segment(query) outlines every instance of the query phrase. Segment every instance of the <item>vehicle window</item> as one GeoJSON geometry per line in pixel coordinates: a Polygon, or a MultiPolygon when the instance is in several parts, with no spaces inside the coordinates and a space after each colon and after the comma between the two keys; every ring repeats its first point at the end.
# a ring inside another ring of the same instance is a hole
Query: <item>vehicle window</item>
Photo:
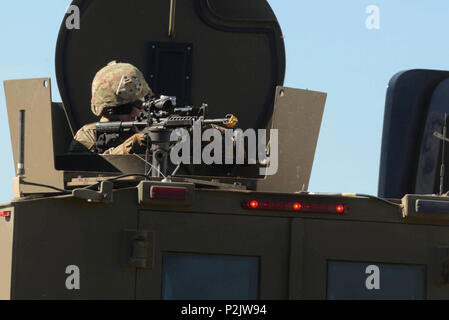
{"type": "Polygon", "coordinates": [[[259,288],[259,258],[255,257],[247,257],[181,254],[169,253],[163,255],[163,269],[162,298],[169,300],[180,300],[184,299],[195,300],[215,300],[224,299],[229,300],[233,299],[236,300],[257,299],[259,288]]]}
{"type": "Polygon", "coordinates": [[[329,261],[328,264],[328,275],[327,298],[331,300],[354,299],[364,300],[391,299],[408,299],[413,300],[425,298],[425,266],[407,265],[364,263],[342,262],[329,261]]]}

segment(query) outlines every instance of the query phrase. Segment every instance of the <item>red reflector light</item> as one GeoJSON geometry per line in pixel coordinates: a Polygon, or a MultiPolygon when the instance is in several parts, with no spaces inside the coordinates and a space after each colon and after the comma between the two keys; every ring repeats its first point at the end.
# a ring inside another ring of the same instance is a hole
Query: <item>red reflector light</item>
{"type": "Polygon", "coordinates": [[[11,215],[11,211],[0,211],[0,217],[10,217],[11,215]]]}
{"type": "Polygon", "coordinates": [[[310,202],[311,203],[276,200],[257,200],[253,199],[243,201],[242,206],[245,209],[255,210],[274,211],[287,211],[294,212],[313,213],[336,214],[347,214],[349,211],[348,206],[341,204],[332,203],[310,202]]]}
{"type": "Polygon", "coordinates": [[[254,201],[250,201],[249,206],[254,209],[258,207],[259,205],[259,203],[257,201],[253,200],[254,201]]]}
{"type": "Polygon", "coordinates": [[[169,200],[186,201],[187,199],[187,188],[179,187],[174,187],[156,186],[152,186],[150,190],[150,195],[151,199],[160,200],[169,200]]]}

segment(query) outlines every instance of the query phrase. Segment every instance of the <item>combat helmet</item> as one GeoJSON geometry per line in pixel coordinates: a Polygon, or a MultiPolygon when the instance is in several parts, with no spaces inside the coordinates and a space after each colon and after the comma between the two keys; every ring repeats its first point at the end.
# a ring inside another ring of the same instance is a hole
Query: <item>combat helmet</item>
{"type": "Polygon", "coordinates": [[[105,67],[98,72],[95,77],[92,84],[92,95],[91,108],[93,113],[98,116],[101,116],[105,108],[112,108],[131,103],[153,94],[143,75],[135,66],[127,63],[117,63],[116,61],[112,61],[105,67]]]}

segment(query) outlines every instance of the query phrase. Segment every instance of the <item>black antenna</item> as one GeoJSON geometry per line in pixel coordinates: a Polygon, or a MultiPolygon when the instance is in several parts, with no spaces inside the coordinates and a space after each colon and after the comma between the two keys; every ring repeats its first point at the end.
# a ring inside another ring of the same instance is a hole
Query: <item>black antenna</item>
{"type": "Polygon", "coordinates": [[[19,147],[18,151],[19,153],[18,158],[19,160],[17,164],[17,175],[22,177],[25,173],[24,162],[24,153],[25,133],[25,110],[20,110],[19,113],[19,147]]]}
{"type": "MultiPolygon", "coordinates": [[[[446,141],[445,140],[442,140],[442,155],[440,173],[440,195],[443,195],[444,191],[444,185],[445,165],[445,145],[446,141]]],[[[448,138],[447,137],[447,113],[445,113],[444,116],[443,136],[444,139],[448,138]]]]}

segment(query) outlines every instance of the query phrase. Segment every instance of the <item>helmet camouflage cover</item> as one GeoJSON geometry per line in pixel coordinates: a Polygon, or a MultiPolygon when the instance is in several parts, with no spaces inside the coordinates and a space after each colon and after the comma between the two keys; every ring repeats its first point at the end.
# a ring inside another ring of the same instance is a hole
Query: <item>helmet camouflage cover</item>
{"type": "Polygon", "coordinates": [[[95,115],[100,116],[105,108],[117,107],[123,105],[134,102],[148,95],[152,95],[152,92],[143,75],[135,66],[127,63],[118,63],[114,61],[111,62],[97,73],[92,84],[92,96],[91,107],[92,111],[95,115]]]}

